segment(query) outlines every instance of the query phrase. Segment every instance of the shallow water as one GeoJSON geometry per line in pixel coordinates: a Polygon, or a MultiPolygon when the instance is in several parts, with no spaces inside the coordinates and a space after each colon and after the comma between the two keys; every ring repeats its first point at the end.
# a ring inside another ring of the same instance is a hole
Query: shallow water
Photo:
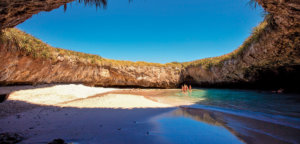
{"type": "Polygon", "coordinates": [[[155,121],[158,125],[158,127],[150,134],[162,136],[163,137],[165,141],[176,144],[186,144],[184,143],[193,144],[197,144],[201,143],[204,144],[211,143],[215,144],[234,143],[238,144],[243,142],[240,140],[233,134],[225,128],[221,126],[213,125],[204,122],[200,122],[184,115],[176,115],[178,116],[171,115],[175,113],[167,113],[169,114],[164,114],[157,117],[152,121],[155,121]]]}
{"type": "Polygon", "coordinates": [[[241,90],[219,89],[196,89],[192,91],[184,93],[179,91],[168,91],[164,93],[159,97],[157,99],[164,102],[169,102],[164,99],[169,99],[173,101],[180,101],[191,104],[195,104],[195,106],[203,105],[213,107],[220,108],[224,108],[234,110],[242,110],[252,112],[258,112],[275,115],[279,115],[292,117],[299,118],[300,116],[300,95],[294,94],[280,94],[268,92],[253,91],[247,90],[241,90]]]}
{"type": "Polygon", "coordinates": [[[178,99],[189,101],[195,103],[192,105],[184,106],[170,113],[161,115],[154,118],[155,123],[157,124],[164,137],[173,143],[239,143],[243,142],[248,143],[300,143],[300,138],[297,137],[300,135],[300,106],[299,95],[285,94],[277,94],[268,92],[264,92],[240,90],[216,89],[197,89],[187,93],[175,92],[166,94],[163,97],[178,99]],[[209,125],[211,127],[205,127],[209,125]]]}

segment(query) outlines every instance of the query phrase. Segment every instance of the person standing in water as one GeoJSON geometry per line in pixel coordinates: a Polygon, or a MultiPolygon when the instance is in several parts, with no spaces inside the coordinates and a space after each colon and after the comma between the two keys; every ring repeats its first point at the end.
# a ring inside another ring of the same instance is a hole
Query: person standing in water
{"type": "Polygon", "coordinates": [[[191,93],[192,89],[192,86],[190,84],[189,86],[189,90],[191,93]]]}
{"type": "Polygon", "coordinates": [[[185,83],[183,86],[182,84],[181,90],[182,88],[182,92],[184,92],[184,93],[188,91],[188,87],[185,83]]]}
{"type": "Polygon", "coordinates": [[[188,90],[188,86],[186,84],[185,86],[185,92],[189,91],[188,90]]]}

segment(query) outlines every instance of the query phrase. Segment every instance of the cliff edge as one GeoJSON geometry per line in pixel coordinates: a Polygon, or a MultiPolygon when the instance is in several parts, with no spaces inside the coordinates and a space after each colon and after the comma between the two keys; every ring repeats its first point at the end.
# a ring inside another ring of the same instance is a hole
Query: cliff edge
{"type": "Polygon", "coordinates": [[[264,20],[260,25],[253,29],[253,33],[238,49],[233,52],[223,56],[210,58],[183,63],[178,63],[160,64],[141,62],[118,61],[105,59],[98,56],[80,53],[54,48],[27,34],[16,29],[5,29],[11,28],[31,17],[32,15],[41,11],[48,11],[70,2],[70,0],[61,1],[51,0],[45,0],[45,2],[35,1],[20,1],[12,0],[5,3],[0,2],[0,22],[2,31],[0,45],[0,82],[3,84],[11,84],[26,83],[30,84],[45,83],[83,83],[100,86],[148,87],[163,88],[172,88],[177,87],[184,83],[200,86],[219,87],[234,87],[275,89],[282,88],[293,91],[297,90],[297,86],[293,84],[298,82],[300,78],[299,74],[300,70],[300,2],[295,0],[257,0],[257,3],[261,5],[268,13],[264,20]]]}

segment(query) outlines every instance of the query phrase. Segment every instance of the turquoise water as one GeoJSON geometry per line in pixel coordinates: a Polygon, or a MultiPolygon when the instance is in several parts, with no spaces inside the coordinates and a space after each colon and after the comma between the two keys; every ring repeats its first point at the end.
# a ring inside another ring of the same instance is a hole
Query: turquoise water
{"type": "MultiPolygon", "coordinates": [[[[238,110],[242,110],[254,112],[259,112],[276,115],[280,115],[294,117],[300,117],[300,95],[290,94],[279,94],[268,92],[263,92],[243,90],[216,89],[196,89],[187,95],[192,98],[199,99],[197,104],[217,107],[238,110]]],[[[176,93],[174,96],[183,95],[182,93],[176,93]]]]}

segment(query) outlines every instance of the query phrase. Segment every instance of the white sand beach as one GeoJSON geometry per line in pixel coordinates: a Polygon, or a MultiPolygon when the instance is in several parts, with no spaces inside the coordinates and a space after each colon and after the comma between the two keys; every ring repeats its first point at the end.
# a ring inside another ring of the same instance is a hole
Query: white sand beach
{"type": "Polygon", "coordinates": [[[91,98],[83,99],[71,102],[69,102],[65,104],[59,104],[59,106],[69,107],[86,108],[119,108],[123,109],[142,108],[158,108],[171,107],[171,105],[155,102],[142,96],[123,94],[108,94],[108,95],[91,98]]]}
{"type": "MultiPolygon", "coordinates": [[[[61,138],[70,142],[81,143],[74,138],[82,139],[86,142],[96,143],[100,141],[106,143],[140,143],[146,140],[149,143],[163,142],[154,135],[149,135],[149,131],[155,127],[147,121],[149,118],[159,114],[171,111],[175,109],[172,105],[160,103],[139,95],[123,94],[108,94],[119,89],[111,88],[98,88],[71,84],[69,85],[60,85],[45,87],[41,87],[23,90],[19,86],[17,91],[12,92],[7,100],[0,104],[1,109],[0,116],[0,123],[3,124],[0,128],[0,133],[9,132],[21,134],[25,139],[22,143],[47,143],[57,138],[61,138]]],[[[14,90],[11,86],[9,90],[14,90]]]]}
{"type": "Polygon", "coordinates": [[[21,101],[32,104],[45,105],[67,107],[90,108],[150,108],[167,107],[171,107],[171,105],[156,102],[146,98],[143,96],[124,94],[108,94],[108,92],[119,90],[114,88],[105,88],[91,87],[80,85],[71,84],[69,85],[58,85],[49,87],[32,89],[22,90],[15,91],[10,94],[8,100],[17,101],[21,101]]]}
{"type": "Polygon", "coordinates": [[[109,88],[102,88],[90,87],[82,85],[68,84],[70,85],[57,85],[48,87],[40,88],[29,89],[23,90],[19,90],[11,93],[9,96],[8,100],[22,101],[34,104],[45,105],[57,105],[57,104],[81,98],[86,98],[90,96],[94,96],[95,95],[115,90],[117,89],[109,88]]]}

